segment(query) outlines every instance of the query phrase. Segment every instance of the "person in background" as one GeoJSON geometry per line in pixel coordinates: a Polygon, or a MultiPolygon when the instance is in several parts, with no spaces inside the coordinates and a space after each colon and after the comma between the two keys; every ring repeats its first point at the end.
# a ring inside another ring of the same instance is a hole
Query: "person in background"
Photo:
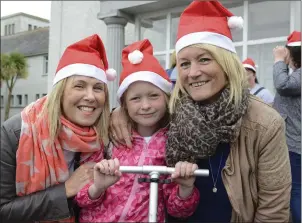
{"type": "MultiPolygon", "coordinates": [[[[168,108],[168,103],[172,85],[167,74],[153,55],[153,48],[149,40],[145,39],[131,44],[122,50],[122,61],[123,69],[121,75],[119,87],[117,94],[119,102],[127,115],[131,121],[133,128],[133,149],[129,149],[121,145],[114,147],[110,147],[106,154],[110,154],[110,159],[98,160],[93,160],[97,163],[95,168],[94,181],[86,186],[77,195],[75,199],[81,208],[80,217],[80,222],[148,222],[149,202],[149,195],[150,185],[147,183],[138,183],[139,177],[144,177],[143,175],[129,174],[121,174],[119,170],[119,165],[128,166],[143,166],[141,165],[165,166],[165,148],[167,136],[167,126],[170,120],[168,108]]],[[[193,214],[199,201],[199,192],[194,186],[195,178],[192,173],[197,169],[197,165],[186,162],[178,162],[175,166],[175,172],[171,175],[175,182],[168,184],[159,184],[158,197],[158,209],[157,222],[164,222],[165,218],[165,209],[172,215],[176,217],[187,217],[193,214]]],[[[161,179],[167,179],[163,175],[161,179]]]]}
{"type": "MultiPolygon", "coordinates": [[[[210,176],[206,178],[196,178],[195,185],[198,189],[200,194],[200,201],[194,214],[188,218],[182,220],[186,222],[288,222],[291,185],[291,178],[289,156],[286,142],[284,121],[277,111],[258,98],[249,93],[245,69],[237,55],[232,39],[231,28],[242,27],[243,19],[235,16],[217,1],[192,1],[180,16],[177,35],[176,50],[178,77],[170,101],[169,107],[171,115],[166,150],[166,161],[169,166],[174,166],[179,160],[195,163],[202,169],[209,169],[210,176]]],[[[122,117],[123,113],[117,107],[111,115],[110,128],[120,135],[115,138],[123,140],[123,136],[129,136],[124,140],[129,144],[130,139],[127,127],[127,117],[122,117]]],[[[168,222],[174,222],[180,220],[169,216],[168,222]]]]}
{"type": "Polygon", "coordinates": [[[51,91],[48,95],[32,103],[23,109],[21,113],[14,116],[4,122],[1,128],[0,183],[0,221],[7,223],[47,221],[64,222],[75,222],[78,210],[73,201],[74,196],[89,182],[93,179],[93,173],[94,163],[87,162],[79,167],[79,164],[90,159],[96,154],[103,155],[104,145],[108,143],[109,99],[107,81],[115,79],[116,73],[113,69],[108,69],[108,64],[104,46],[99,36],[95,34],[67,47],[59,62],[51,91]]]}
{"type": "Polygon", "coordinates": [[[170,79],[173,84],[173,86],[175,85],[177,77],[176,59],[176,54],[175,49],[171,55],[170,60],[170,68],[166,70],[167,73],[170,79]]]}
{"type": "Polygon", "coordinates": [[[286,46],[276,46],[273,51],[274,58],[273,73],[274,85],[276,89],[276,94],[273,106],[281,115],[284,119],[286,126],[286,138],[289,151],[290,161],[291,165],[292,179],[291,204],[291,210],[293,223],[301,222],[301,32],[295,31],[288,36],[288,40],[286,46]],[[288,67],[292,69],[293,73],[289,73],[288,67]]]}
{"type": "Polygon", "coordinates": [[[247,74],[249,86],[250,93],[262,99],[262,100],[268,104],[272,105],[274,98],[270,91],[259,84],[256,74],[256,66],[254,62],[251,58],[248,58],[242,62],[247,74]]]}

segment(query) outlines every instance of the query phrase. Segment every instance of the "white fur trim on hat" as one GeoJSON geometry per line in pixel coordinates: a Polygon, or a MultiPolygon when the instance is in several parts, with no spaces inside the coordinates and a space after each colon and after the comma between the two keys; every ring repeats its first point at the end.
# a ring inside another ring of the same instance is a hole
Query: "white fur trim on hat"
{"type": "Polygon", "coordinates": [[[301,41],[296,41],[298,42],[292,42],[286,45],[289,46],[301,46],[301,41]]]}
{"type": "Polygon", "coordinates": [[[255,73],[256,71],[256,70],[252,65],[248,64],[244,64],[242,65],[246,68],[252,69],[255,73]]]}
{"type": "Polygon", "coordinates": [[[106,74],[107,78],[108,81],[112,81],[115,80],[115,79],[117,75],[117,74],[116,70],[115,70],[111,68],[110,68],[106,70],[106,74]]]}
{"type": "Polygon", "coordinates": [[[117,94],[118,101],[120,104],[120,99],[123,94],[131,84],[137,81],[144,81],[149,82],[160,88],[162,90],[167,93],[170,93],[172,90],[172,83],[168,81],[162,77],[158,74],[150,71],[140,71],[128,75],[123,81],[119,87],[117,94]]]}
{"type": "Polygon", "coordinates": [[[128,60],[129,60],[131,64],[138,64],[142,62],[144,56],[142,52],[138,50],[134,50],[134,51],[128,54],[128,60]]]}
{"type": "Polygon", "coordinates": [[[180,38],[176,43],[175,50],[176,48],[176,54],[182,49],[186,47],[194,44],[205,43],[217,46],[223,48],[232,52],[236,53],[235,47],[231,39],[223,35],[217,33],[209,32],[197,32],[193,33],[190,33],[180,38]]]}
{"type": "Polygon", "coordinates": [[[243,18],[241,17],[236,16],[232,16],[228,18],[228,27],[231,29],[242,29],[243,27],[243,18]]]}
{"type": "Polygon", "coordinates": [[[107,79],[105,71],[93,65],[87,64],[78,63],[74,64],[71,64],[67,66],[64,67],[57,72],[53,81],[53,85],[54,85],[63,79],[74,75],[79,75],[96,78],[97,79],[107,84],[107,79]]]}

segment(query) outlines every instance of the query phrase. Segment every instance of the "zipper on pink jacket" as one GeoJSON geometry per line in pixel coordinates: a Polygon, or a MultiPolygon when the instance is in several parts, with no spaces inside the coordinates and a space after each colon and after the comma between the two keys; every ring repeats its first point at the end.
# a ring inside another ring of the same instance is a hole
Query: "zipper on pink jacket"
{"type": "MultiPolygon", "coordinates": [[[[118,221],[119,222],[126,222],[125,219],[128,212],[130,208],[134,198],[135,198],[135,194],[138,187],[138,181],[139,175],[136,174],[130,194],[129,198],[128,199],[121,215],[118,221]]],[[[143,148],[142,153],[139,160],[138,165],[139,166],[143,165],[145,159],[146,151],[146,147],[144,144],[144,150],[143,148]]]]}
{"type": "MultiPolygon", "coordinates": [[[[135,198],[135,194],[138,187],[138,181],[139,175],[136,175],[134,179],[133,185],[131,190],[130,195],[128,199],[121,215],[118,221],[119,222],[126,222],[125,218],[131,206],[131,204],[134,198],[135,198]]],[[[158,137],[157,136],[162,130],[161,128],[160,130],[153,134],[151,138],[147,144],[146,143],[142,136],[142,138],[144,145],[144,149],[143,147],[142,153],[139,160],[138,165],[139,166],[143,165],[145,160],[147,150],[149,146],[150,142],[152,142],[154,137],[158,137]]],[[[141,138],[140,136],[139,138],[141,138]]]]}

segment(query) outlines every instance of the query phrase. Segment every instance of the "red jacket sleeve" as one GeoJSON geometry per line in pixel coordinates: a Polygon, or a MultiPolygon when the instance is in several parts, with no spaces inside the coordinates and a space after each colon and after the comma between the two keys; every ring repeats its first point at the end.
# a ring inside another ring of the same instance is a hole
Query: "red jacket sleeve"
{"type": "MultiPolygon", "coordinates": [[[[96,206],[102,202],[104,198],[104,192],[99,198],[92,200],[90,198],[88,192],[89,187],[94,183],[92,182],[90,183],[89,183],[80,190],[75,197],[74,200],[78,205],[80,207],[91,207],[96,206]]],[[[82,163],[82,164],[86,162],[94,162],[96,163],[101,161],[104,157],[104,151],[102,148],[101,150],[94,153],[82,163]]]]}
{"type": "Polygon", "coordinates": [[[94,207],[99,205],[103,202],[105,195],[105,193],[102,194],[99,198],[95,199],[94,200],[90,199],[88,192],[89,187],[92,185],[92,182],[91,182],[81,189],[77,194],[74,199],[78,206],[84,208],[82,207],[89,208],[94,207]]]}
{"type": "Polygon", "coordinates": [[[169,183],[171,184],[167,184],[163,185],[163,190],[166,203],[166,207],[167,211],[170,215],[175,217],[178,218],[186,218],[192,215],[195,211],[197,207],[199,202],[200,196],[199,192],[195,186],[191,194],[191,195],[184,199],[179,197],[179,185],[175,183],[169,183]]]}

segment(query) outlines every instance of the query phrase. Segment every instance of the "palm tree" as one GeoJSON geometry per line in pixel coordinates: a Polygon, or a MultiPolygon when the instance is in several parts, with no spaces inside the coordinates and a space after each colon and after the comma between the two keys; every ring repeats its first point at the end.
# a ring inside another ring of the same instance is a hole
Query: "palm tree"
{"type": "Polygon", "coordinates": [[[26,79],[28,76],[28,66],[27,61],[24,55],[19,53],[14,52],[10,54],[1,54],[1,68],[0,77],[1,81],[5,81],[8,91],[8,99],[5,108],[5,116],[4,120],[8,119],[11,103],[11,97],[13,89],[18,78],[21,78],[26,79]]]}

